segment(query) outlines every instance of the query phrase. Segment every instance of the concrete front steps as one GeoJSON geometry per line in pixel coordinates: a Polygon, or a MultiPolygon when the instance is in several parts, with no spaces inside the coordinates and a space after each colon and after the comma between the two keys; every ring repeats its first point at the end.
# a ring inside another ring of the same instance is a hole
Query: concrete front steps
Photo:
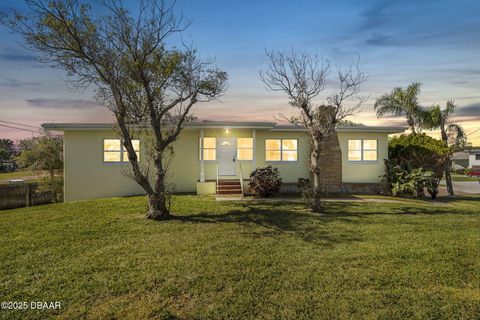
{"type": "Polygon", "coordinates": [[[220,199],[225,200],[223,199],[237,198],[241,199],[243,197],[241,184],[240,179],[222,179],[224,180],[219,180],[217,185],[216,188],[216,195],[217,199],[220,199]]]}

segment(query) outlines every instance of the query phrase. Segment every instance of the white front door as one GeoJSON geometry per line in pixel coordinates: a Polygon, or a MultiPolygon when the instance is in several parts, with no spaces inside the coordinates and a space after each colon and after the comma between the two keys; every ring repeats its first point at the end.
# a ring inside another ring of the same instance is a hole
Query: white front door
{"type": "Polygon", "coordinates": [[[219,175],[224,176],[232,176],[236,175],[236,144],[235,146],[236,139],[232,137],[223,137],[217,139],[218,143],[217,148],[217,152],[219,168],[219,175]]]}

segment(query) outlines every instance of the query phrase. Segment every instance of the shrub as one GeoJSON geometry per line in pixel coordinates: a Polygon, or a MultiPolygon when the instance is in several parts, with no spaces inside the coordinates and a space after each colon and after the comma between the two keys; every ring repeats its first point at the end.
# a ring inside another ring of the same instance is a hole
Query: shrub
{"type": "Polygon", "coordinates": [[[310,179],[306,178],[299,178],[297,183],[297,187],[301,192],[303,198],[310,202],[312,198],[313,194],[313,187],[310,181],[310,179]]]}
{"type": "MultiPolygon", "coordinates": [[[[423,197],[425,187],[434,199],[438,192],[438,185],[448,164],[449,158],[451,154],[451,150],[445,142],[433,138],[424,134],[409,134],[392,138],[389,142],[389,158],[390,163],[387,163],[386,181],[390,183],[393,192],[394,186],[391,181],[398,183],[403,179],[405,183],[415,180],[416,190],[413,195],[417,197],[423,197]],[[401,175],[396,178],[395,175],[401,175]],[[394,169],[397,165],[399,168],[394,169]]],[[[410,193],[412,191],[407,191],[410,187],[409,185],[404,188],[397,185],[397,188],[400,188],[399,193],[405,192],[410,193]]]]}
{"type": "MultiPolygon", "coordinates": [[[[386,167],[386,171],[384,178],[389,185],[393,196],[405,196],[424,197],[424,190],[427,185],[427,181],[431,178],[432,173],[429,171],[425,171],[421,168],[413,168],[407,163],[403,163],[399,164],[392,160],[385,160],[386,167]]],[[[431,190],[433,191],[433,184],[431,190]]]]}
{"type": "Polygon", "coordinates": [[[263,168],[258,168],[250,174],[250,181],[249,183],[250,191],[255,198],[259,198],[272,196],[278,193],[282,184],[282,179],[280,178],[278,168],[274,168],[271,166],[263,168]]]}

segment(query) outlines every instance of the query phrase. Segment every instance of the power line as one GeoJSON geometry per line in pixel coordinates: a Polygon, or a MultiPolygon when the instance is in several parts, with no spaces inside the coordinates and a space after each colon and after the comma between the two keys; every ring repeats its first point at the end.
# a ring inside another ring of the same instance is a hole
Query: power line
{"type": "Polygon", "coordinates": [[[1,122],[10,124],[15,125],[26,127],[35,128],[35,129],[39,129],[39,127],[28,125],[23,124],[14,122],[7,121],[1,120],[0,121],[1,122]]]}
{"type": "Polygon", "coordinates": [[[480,129],[478,129],[472,132],[467,134],[467,136],[468,136],[479,131],[480,131],[480,129]]]}
{"type": "Polygon", "coordinates": [[[41,132],[34,130],[27,129],[21,128],[19,128],[15,127],[2,124],[0,124],[1,127],[5,127],[18,130],[28,131],[28,132],[41,134],[41,132]]]}

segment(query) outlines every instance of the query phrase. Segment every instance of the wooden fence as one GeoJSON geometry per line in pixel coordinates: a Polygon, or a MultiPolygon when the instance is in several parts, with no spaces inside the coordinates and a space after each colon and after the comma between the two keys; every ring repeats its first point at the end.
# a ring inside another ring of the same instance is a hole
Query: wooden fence
{"type": "Polygon", "coordinates": [[[26,183],[24,184],[0,184],[0,210],[5,209],[12,209],[21,207],[25,207],[42,204],[51,203],[52,201],[52,191],[38,191],[39,184],[35,183],[26,183]]]}

